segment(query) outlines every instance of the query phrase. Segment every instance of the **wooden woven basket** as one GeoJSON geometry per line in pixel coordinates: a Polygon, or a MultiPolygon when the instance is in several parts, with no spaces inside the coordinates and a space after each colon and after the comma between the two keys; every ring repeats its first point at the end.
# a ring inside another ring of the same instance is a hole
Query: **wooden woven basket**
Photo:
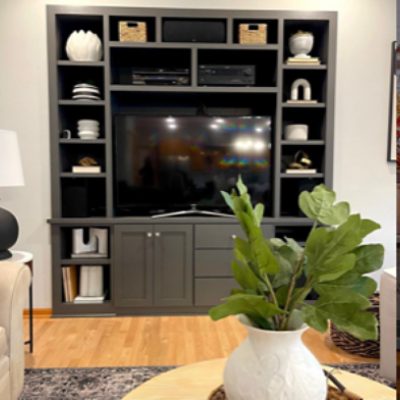
{"type": "MultiPolygon", "coordinates": [[[[329,386],[328,391],[327,400],[351,400],[355,398],[353,397],[348,397],[346,394],[342,393],[337,389],[333,387],[329,386]]],[[[223,386],[220,386],[212,392],[208,399],[209,400],[228,400],[225,393],[223,386]]]]}
{"type": "Polygon", "coordinates": [[[134,21],[119,21],[119,40],[122,42],[147,42],[147,29],[146,22],[134,21]]]}
{"type": "MultiPolygon", "coordinates": [[[[331,327],[330,336],[333,343],[338,347],[352,354],[364,357],[373,358],[380,358],[380,337],[376,340],[361,341],[358,339],[347,333],[339,331],[332,322],[331,327]]],[[[375,314],[379,323],[379,295],[377,292],[370,300],[372,304],[371,308],[368,310],[375,314]]]]}
{"type": "Polygon", "coordinates": [[[239,44],[267,44],[267,24],[259,23],[255,23],[253,24],[239,24],[239,44]]]}

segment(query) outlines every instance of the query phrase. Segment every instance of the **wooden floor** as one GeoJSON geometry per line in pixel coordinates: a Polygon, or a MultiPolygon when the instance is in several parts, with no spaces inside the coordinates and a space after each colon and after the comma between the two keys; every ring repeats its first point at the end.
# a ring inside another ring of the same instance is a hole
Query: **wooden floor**
{"type": "MultiPolygon", "coordinates": [[[[26,353],[26,367],[31,368],[82,367],[156,365],[180,365],[227,356],[242,341],[246,334],[245,330],[233,317],[215,323],[206,316],[198,316],[178,317],[164,316],[162,317],[123,317],[101,318],[66,318],[60,319],[36,318],[34,322],[35,342],[34,355],[26,353]]],[[[348,355],[333,346],[326,337],[310,329],[304,334],[303,340],[322,363],[344,363],[367,362],[371,360],[348,355]]]]}

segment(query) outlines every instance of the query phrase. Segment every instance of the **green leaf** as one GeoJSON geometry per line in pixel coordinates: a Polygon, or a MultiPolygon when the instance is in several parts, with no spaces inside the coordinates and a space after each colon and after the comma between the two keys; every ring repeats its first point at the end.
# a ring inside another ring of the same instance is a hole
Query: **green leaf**
{"type": "Polygon", "coordinates": [[[248,191],[246,185],[244,184],[242,179],[240,175],[239,175],[237,183],[237,185],[236,185],[240,195],[244,195],[244,194],[248,193],[248,191]]]}
{"type": "Polygon", "coordinates": [[[380,269],[383,263],[384,255],[384,247],[380,244],[370,244],[366,245],[360,246],[353,251],[356,256],[355,270],[361,274],[369,273],[380,269]]]}
{"type": "Polygon", "coordinates": [[[298,244],[294,239],[290,238],[285,238],[286,241],[289,247],[293,250],[300,256],[302,255],[304,251],[303,247],[298,244]]]}
{"type": "Polygon", "coordinates": [[[354,267],[356,259],[356,255],[349,253],[331,261],[326,262],[321,264],[321,269],[317,267],[314,271],[314,274],[318,282],[325,282],[332,281],[338,278],[343,275],[354,267]]]}
{"type": "Polygon", "coordinates": [[[237,283],[244,289],[250,289],[257,293],[259,280],[258,279],[250,268],[246,263],[237,260],[233,260],[231,266],[234,277],[237,283]]]}
{"type": "Polygon", "coordinates": [[[286,301],[288,294],[289,289],[289,285],[285,285],[280,287],[276,290],[276,296],[278,303],[281,307],[284,307],[286,303],[286,301]]]}
{"type": "Polygon", "coordinates": [[[264,215],[264,205],[260,203],[256,205],[254,209],[254,213],[257,223],[258,226],[260,226],[264,215]]]}
{"type": "Polygon", "coordinates": [[[224,191],[222,191],[220,192],[224,199],[225,203],[229,206],[232,211],[234,211],[234,208],[233,201],[230,194],[224,191]]]}
{"type": "Polygon", "coordinates": [[[375,280],[371,278],[367,277],[363,277],[355,271],[351,271],[341,276],[341,277],[336,280],[330,282],[317,284],[312,287],[319,293],[328,292],[336,293],[334,292],[339,291],[345,288],[362,295],[368,299],[377,289],[377,284],[375,280]]]}
{"type": "Polygon", "coordinates": [[[287,245],[283,245],[278,248],[274,253],[280,267],[278,272],[273,276],[272,283],[273,287],[276,288],[289,283],[291,278],[293,274],[298,261],[298,256],[296,252],[291,248],[287,245]]]}
{"type": "Polygon", "coordinates": [[[360,230],[360,234],[362,238],[366,237],[368,235],[381,227],[380,224],[368,219],[363,219],[361,225],[360,230]]]}
{"type": "Polygon", "coordinates": [[[335,305],[335,306],[339,305],[344,304],[355,306],[356,305],[360,310],[364,310],[370,307],[371,305],[370,301],[365,297],[360,294],[353,291],[347,288],[339,288],[335,291],[323,290],[325,289],[320,287],[318,292],[320,295],[319,299],[313,305],[319,309],[323,309],[327,306],[335,305]]]}
{"type": "Polygon", "coordinates": [[[295,330],[299,329],[303,326],[304,322],[303,315],[301,311],[302,310],[294,309],[291,313],[288,320],[288,327],[287,325],[288,330],[295,330]]]}
{"type": "Polygon", "coordinates": [[[335,205],[334,204],[336,197],[336,193],[326,187],[327,186],[321,184],[315,187],[312,192],[302,192],[299,197],[299,206],[305,215],[311,219],[327,225],[339,225],[346,221],[350,213],[350,207],[348,203],[342,202],[335,205]]]}
{"type": "Polygon", "coordinates": [[[283,314],[284,312],[273,304],[266,302],[263,296],[259,296],[244,294],[236,294],[224,299],[225,303],[212,308],[209,312],[209,314],[213,320],[218,320],[230,315],[244,314],[257,326],[264,329],[271,329],[271,325],[270,318],[276,315],[283,314]]]}
{"type": "Polygon", "coordinates": [[[328,321],[325,315],[322,313],[315,307],[311,305],[304,305],[304,306],[301,310],[302,319],[311,327],[323,333],[324,331],[325,333],[328,328],[328,321]]]}
{"type": "Polygon", "coordinates": [[[346,332],[361,340],[376,340],[378,336],[378,328],[377,330],[378,323],[374,314],[360,309],[357,304],[329,304],[318,308],[319,312],[326,316],[327,318],[331,319],[338,329],[346,332]]]}

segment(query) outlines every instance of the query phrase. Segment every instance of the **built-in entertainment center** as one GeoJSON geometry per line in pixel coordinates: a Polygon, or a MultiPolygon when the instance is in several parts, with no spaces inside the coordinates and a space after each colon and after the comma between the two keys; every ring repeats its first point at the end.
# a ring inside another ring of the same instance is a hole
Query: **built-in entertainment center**
{"type": "Polygon", "coordinates": [[[299,193],[323,182],[332,186],[334,101],[336,50],[336,12],[196,10],[140,8],[48,6],[48,57],[49,61],[52,215],[51,219],[53,315],[119,315],[203,313],[227,294],[234,283],[230,269],[233,239],[242,233],[219,194],[220,190],[230,191],[238,175],[243,177],[254,199],[266,205],[263,229],[266,235],[304,240],[312,223],[298,212],[297,199],[299,193]],[[294,46],[307,46],[313,40],[311,55],[293,56],[294,46]]]}

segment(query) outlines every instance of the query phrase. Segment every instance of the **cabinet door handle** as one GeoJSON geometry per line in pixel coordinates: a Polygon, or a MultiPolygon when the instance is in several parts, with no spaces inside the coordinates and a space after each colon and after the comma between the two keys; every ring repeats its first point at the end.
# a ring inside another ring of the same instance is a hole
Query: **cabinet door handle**
{"type": "Polygon", "coordinates": [[[237,235],[233,234],[232,233],[231,237],[234,241],[237,237],[237,235]]]}
{"type": "Polygon", "coordinates": [[[156,237],[160,237],[161,236],[160,232],[156,232],[155,235],[156,237]]]}
{"type": "Polygon", "coordinates": [[[148,232],[147,235],[148,238],[150,238],[154,235],[150,232],[148,232]]]}

